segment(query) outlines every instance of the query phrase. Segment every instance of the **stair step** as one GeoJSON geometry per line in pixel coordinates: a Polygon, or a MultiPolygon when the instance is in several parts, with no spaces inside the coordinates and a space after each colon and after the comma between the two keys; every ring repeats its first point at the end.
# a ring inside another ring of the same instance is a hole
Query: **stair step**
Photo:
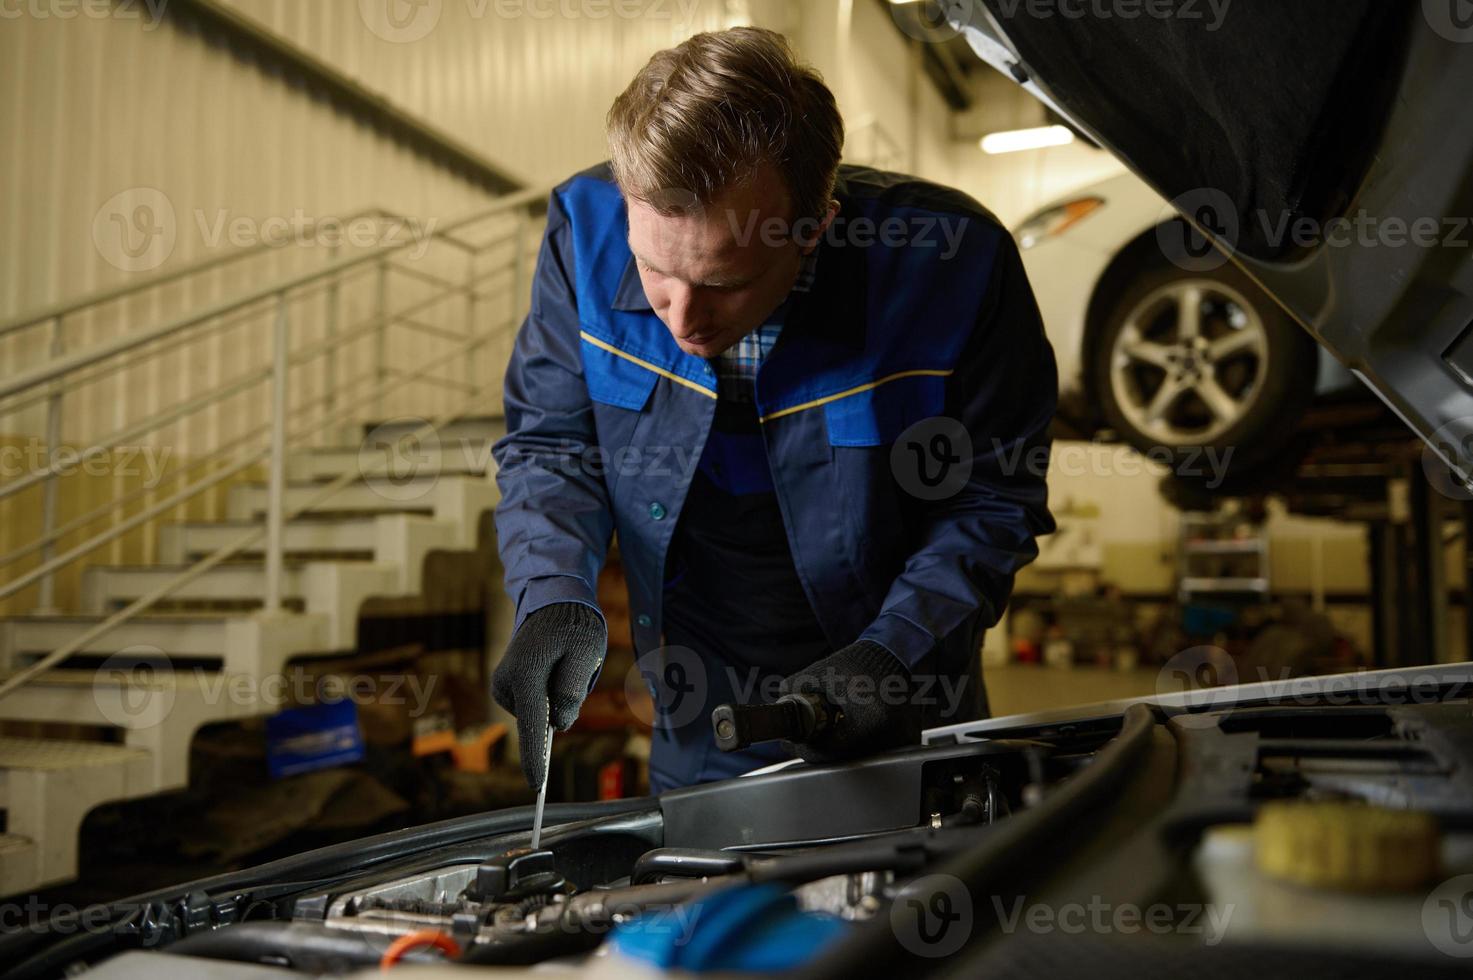
{"type": "MultiPolygon", "coordinates": [[[[292,656],[329,650],[327,616],[282,612],[232,615],[160,614],[134,617],[85,644],[78,654],[108,657],[121,653],[136,658],[164,660],[178,667],[198,666],[257,676],[273,673],[292,656]]],[[[30,615],[0,619],[0,671],[22,668],[74,640],[106,618],[99,615],[30,615]]],[[[1,706],[20,691],[0,699],[1,706]]]]}
{"type": "MultiPolygon", "coordinates": [[[[83,572],[81,609],[90,614],[99,614],[148,594],[189,568],[187,564],[92,566],[83,572]]],[[[177,588],[163,601],[172,603],[195,602],[240,602],[258,604],[264,599],[266,581],[265,566],[259,562],[228,562],[211,568],[200,576],[177,588]]],[[[303,594],[301,562],[285,562],[281,585],[283,599],[300,600],[303,594]]]]}
{"type": "MultiPolygon", "coordinates": [[[[159,790],[149,751],[140,748],[95,742],[0,737],[0,804],[5,807],[8,833],[36,842],[35,861],[16,861],[15,876],[0,879],[0,894],[12,895],[76,876],[79,829],[88,812],[101,803],[144,796],[159,790]]],[[[10,862],[0,860],[0,868],[11,871],[10,862]]]]}
{"type": "MultiPolygon", "coordinates": [[[[478,442],[488,441],[493,442],[506,434],[506,422],[503,415],[459,418],[435,429],[434,436],[442,445],[463,441],[478,442]]],[[[375,423],[366,424],[363,429],[366,442],[368,438],[385,442],[402,438],[416,432],[424,426],[427,420],[416,418],[401,418],[375,423]]]]}
{"type": "Polygon", "coordinates": [[[112,743],[0,736],[0,768],[15,770],[68,770],[99,766],[126,765],[133,762],[146,761],[151,754],[145,750],[112,743]]]}
{"type": "MultiPolygon", "coordinates": [[[[434,513],[436,492],[445,479],[437,475],[416,477],[403,481],[358,482],[344,486],[327,499],[312,505],[313,511],[336,515],[356,514],[369,515],[406,512],[427,514],[434,513]]],[[[233,520],[263,518],[268,509],[269,489],[265,481],[233,484],[229,492],[229,515],[233,520]]],[[[290,510],[297,510],[315,499],[322,489],[320,483],[297,481],[287,484],[284,493],[285,506],[290,510]]]]}
{"type": "Polygon", "coordinates": [[[32,890],[39,879],[39,849],[35,841],[28,837],[19,834],[3,833],[0,837],[0,894],[20,894],[32,890]]]}
{"type": "MultiPolygon", "coordinates": [[[[475,548],[480,515],[494,508],[499,497],[494,481],[484,476],[444,475],[419,475],[405,480],[376,479],[356,482],[340,488],[328,498],[312,504],[314,514],[333,517],[407,514],[426,515],[454,524],[457,530],[457,547],[475,548]]],[[[229,518],[234,521],[263,519],[268,508],[269,488],[265,482],[235,484],[229,491],[228,506],[229,518]]],[[[295,510],[307,506],[323,489],[315,482],[292,482],[284,490],[284,503],[288,510],[295,510]]]]}
{"type": "MultiPolygon", "coordinates": [[[[308,555],[346,559],[373,559],[378,541],[378,518],[370,515],[331,520],[297,519],[287,522],[283,528],[283,551],[288,556],[308,555]]],[[[188,522],[165,525],[160,529],[160,559],[172,563],[195,560],[231,543],[249,531],[264,527],[263,521],[246,519],[211,522],[188,522]]],[[[264,539],[248,551],[238,553],[237,557],[258,556],[264,554],[264,539]]]]}
{"type": "Polygon", "coordinates": [[[385,440],[372,447],[367,441],[362,445],[312,448],[292,455],[288,468],[288,479],[295,481],[326,481],[347,473],[361,474],[377,465],[385,465],[385,473],[408,476],[417,471],[423,474],[456,475],[485,475],[495,470],[491,450],[492,440],[457,438],[449,441],[423,440],[416,445],[402,446],[385,440]]]}
{"type": "MultiPolygon", "coordinates": [[[[173,658],[222,657],[226,646],[227,616],[156,614],[135,617],[88,643],[79,652],[93,654],[111,654],[124,649],[141,654],[150,650],[173,658]]],[[[21,615],[0,620],[0,665],[21,666],[66,644],[105,618],[100,615],[21,615]]]]}
{"type": "Polygon", "coordinates": [[[195,731],[202,724],[270,713],[280,708],[287,693],[272,685],[240,684],[223,675],[186,671],[120,672],[79,669],[55,669],[44,671],[0,700],[0,719],[21,722],[53,722],[62,719],[74,724],[119,730],[127,747],[147,751],[153,775],[150,780],[162,790],[181,788],[187,784],[189,745],[195,731]]]}

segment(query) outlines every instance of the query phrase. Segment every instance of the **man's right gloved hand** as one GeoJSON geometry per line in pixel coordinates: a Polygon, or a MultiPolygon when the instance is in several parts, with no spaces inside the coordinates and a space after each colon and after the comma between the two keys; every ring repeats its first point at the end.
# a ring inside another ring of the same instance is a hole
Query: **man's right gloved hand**
{"type": "Polygon", "coordinates": [[[568,729],[576,719],[607,651],[607,628],[598,611],[580,602],[561,602],[546,606],[528,615],[514,635],[492,679],[492,694],[496,702],[516,717],[522,767],[530,787],[539,789],[545,779],[544,764],[548,719],[560,730],[568,729]]]}

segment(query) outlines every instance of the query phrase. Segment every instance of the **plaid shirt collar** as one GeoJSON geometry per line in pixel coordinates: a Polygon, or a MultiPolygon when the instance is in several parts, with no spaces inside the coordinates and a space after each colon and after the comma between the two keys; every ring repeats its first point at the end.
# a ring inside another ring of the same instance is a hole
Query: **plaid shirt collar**
{"type": "Polygon", "coordinates": [[[711,360],[718,377],[718,396],[724,400],[750,402],[754,401],[754,388],[758,370],[777,342],[787,313],[794,295],[809,292],[814,284],[819,249],[815,249],[803,257],[798,275],[789,294],[762,325],[742,338],[736,345],[711,360]]]}

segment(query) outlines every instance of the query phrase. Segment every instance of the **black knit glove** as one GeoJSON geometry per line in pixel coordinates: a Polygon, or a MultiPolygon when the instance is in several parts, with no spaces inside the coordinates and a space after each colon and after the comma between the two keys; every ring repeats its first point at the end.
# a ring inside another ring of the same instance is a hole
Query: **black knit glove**
{"type": "Polygon", "coordinates": [[[828,763],[871,754],[899,746],[918,743],[921,729],[919,711],[912,702],[910,674],[906,667],[884,647],[869,641],[859,641],[785,678],[780,684],[780,693],[814,693],[822,695],[836,711],[832,723],[808,741],[792,745],[797,754],[809,762],[828,763]]]}
{"type": "Polygon", "coordinates": [[[492,694],[496,702],[516,717],[522,766],[530,787],[540,789],[545,777],[544,761],[548,719],[561,731],[573,725],[607,649],[607,628],[601,616],[590,606],[576,602],[560,602],[539,609],[527,616],[514,635],[492,679],[492,694]]]}

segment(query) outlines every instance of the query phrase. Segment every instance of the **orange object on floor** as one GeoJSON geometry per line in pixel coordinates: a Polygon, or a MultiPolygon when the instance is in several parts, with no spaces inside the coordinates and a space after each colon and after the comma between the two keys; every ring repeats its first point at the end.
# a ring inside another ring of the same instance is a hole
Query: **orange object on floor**
{"type": "Polygon", "coordinates": [[[506,736],[508,729],[504,723],[496,723],[487,726],[469,739],[456,742],[452,749],[455,767],[458,771],[477,773],[485,773],[490,771],[490,761],[491,749],[506,736]]]}
{"type": "Polygon", "coordinates": [[[622,759],[615,759],[602,766],[599,771],[598,783],[600,800],[614,800],[623,798],[626,781],[626,761],[622,759]]]}

